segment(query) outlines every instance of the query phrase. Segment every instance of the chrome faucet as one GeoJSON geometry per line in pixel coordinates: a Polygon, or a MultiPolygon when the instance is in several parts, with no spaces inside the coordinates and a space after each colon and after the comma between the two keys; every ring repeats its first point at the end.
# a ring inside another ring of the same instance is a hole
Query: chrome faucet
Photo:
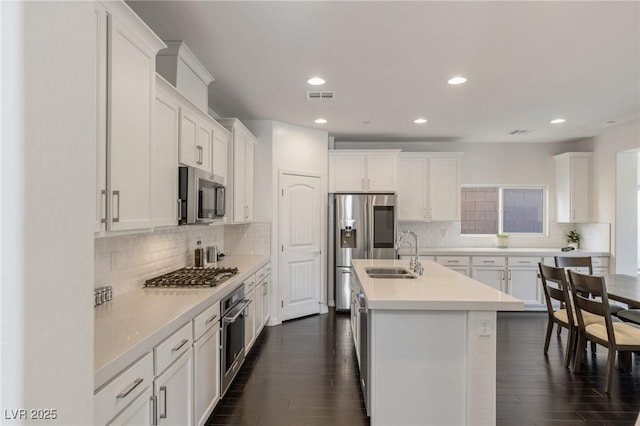
{"type": "Polygon", "coordinates": [[[396,250],[398,250],[402,241],[405,237],[409,235],[413,237],[414,241],[414,253],[411,258],[409,268],[419,275],[423,275],[424,269],[419,260],[419,240],[417,235],[414,231],[410,230],[404,230],[401,234],[396,245],[396,250]]]}

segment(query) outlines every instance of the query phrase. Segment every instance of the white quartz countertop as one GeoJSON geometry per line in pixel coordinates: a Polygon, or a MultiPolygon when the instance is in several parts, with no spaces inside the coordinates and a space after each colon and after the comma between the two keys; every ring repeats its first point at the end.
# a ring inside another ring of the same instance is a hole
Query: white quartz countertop
{"type": "Polygon", "coordinates": [[[98,389],[113,377],[150,351],[159,343],[183,326],[194,317],[238,287],[248,277],[269,261],[270,256],[227,256],[216,266],[235,267],[239,268],[239,273],[218,287],[193,289],[187,288],[142,288],[116,296],[110,301],[96,307],[94,319],[94,389],[98,389]]]}
{"type": "Polygon", "coordinates": [[[415,279],[375,279],[368,276],[365,269],[369,267],[403,267],[408,268],[408,260],[387,260],[353,259],[352,265],[363,290],[369,309],[408,310],[458,310],[481,311],[516,311],[525,309],[522,301],[475,280],[429,260],[422,261],[424,268],[424,274],[415,279]]]}
{"type": "MultiPolygon", "coordinates": [[[[504,256],[538,256],[542,257],[551,256],[610,256],[609,252],[584,249],[575,250],[564,252],[559,248],[499,248],[491,247],[485,248],[461,247],[439,248],[426,248],[422,247],[418,250],[420,255],[431,256],[468,256],[481,255],[504,256]]],[[[412,249],[404,247],[397,252],[401,255],[409,255],[413,253],[412,249]]]]}

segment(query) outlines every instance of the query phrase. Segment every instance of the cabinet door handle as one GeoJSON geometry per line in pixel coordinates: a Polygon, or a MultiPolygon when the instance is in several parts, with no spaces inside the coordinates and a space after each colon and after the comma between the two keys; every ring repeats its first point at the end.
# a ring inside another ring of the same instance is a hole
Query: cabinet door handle
{"type": "Polygon", "coordinates": [[[484,260],[483,263],[495,263],[495,261],[491,260],[484,260]]]}
{"type": "Polygon", "coordinates": [[[424,218],[427,219],[428,217],[428,209],[425,208],[424,211],[424,218]]]}
{"type": "Polygon", "coordinates": [[[106,223],[107,219],[106,220],[107,212],[107,208],[106,204],[108,194],[106,190],[102,190],[101,193],[101,200],[100,204],[101,218],[100,222],[102,223],[106,223]]]}
{"type": "Polygon", "coordinates": [[[196,147],[198,151],[198,157],[197,164],[202,165],[203,163],[203,147],[199,145],[196,147]]]}
{"type": "Polygon", "coordinates": [[[321,250],[316,251],[312,252],[313,255],[319,255],[321,254],[321,250]]]}
{"type": "Polygon", "coordinates": [[[367,189],[370,189],[371,185],[370,187],[370,180],[371,179],[367,178],[367,189]]]}
{"type": "Polygon", "coordinates": [[[143,378],[138,378],[134,380],[134,382],[125,389],[119,393],[116,397],[118,399],[126,398],[131,392],[143,382],[143,378]]]}
{"type": "Polygon", "coordinates": [[[217,318],[217,316],[215,313],[213,316],[205,321],[205,325],[207,325],[212,322],[217,318]]]}
{"type": "Polygon", "coordinates": [[[115,190],[114,192],[113,190],[112,200],[115,207],[116,205],[115,201],[117,197],[117,201],[116,214],[112,217],[112,222],[119,222],[120,218],[120,194],[119,190],[115,190]]]}
{"type": "Polygon", "coordinates": [[[181,199],[177,199],[177,219],[180,220],[182,219],[182,201],[181,199]]]}
{"type": "Polygon", "coordinates": [[[364,179],[361,179],[361,189],[364,190],[365,190],[365,188],[364,179]]]}
{"type": "Polygon", "coordinates": [[[511,269],[509,269],[508,274],[508,280],[510,281],[512,278],[512,273],[511,269]]]}
{"type": "Polygon", "coordinates": [[[455,264],[459,263],[459,260],[448,260],[447,263],[455,263],[455,264]]]}
{"type": "Polygon", "coordinates": [[[158,421],[157,418],[157,398],[154,394],[150,397],[151,403],[152,401],[151,408],[152,411],[151,416],[152,422],[152,426],[157,426],[158,421]]]}
{"type": "Polygon", "coordinates": [[[176,347],[172,348],[172,352],[178,351],[187,344],[189,340],[187,339],[183,339],[176,347]]]}
{"type": "Polygon", "coordinates": [[[162,405],[163,409],[162,413],[159,414],[159,419],[163,419],[167,418],[167,387],[165,386],[161,386],[159,390],[159,392],[163,397],[162,399],[163,403],[162,405]]]}

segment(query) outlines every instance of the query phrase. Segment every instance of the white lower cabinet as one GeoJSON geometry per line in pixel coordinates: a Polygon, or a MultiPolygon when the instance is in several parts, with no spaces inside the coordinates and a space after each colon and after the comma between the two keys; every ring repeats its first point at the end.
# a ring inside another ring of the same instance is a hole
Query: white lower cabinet
{"type": "Polygon", "coordinates": [[[144,425],[152,424],[144,419],[144,412],[146,405],[151,412],[151,394],[153,378],[153,353],[148,353],[100,389],[94,396],[94,425],[101,425],[109,424],[144,425]]]}
{"type": "Polygon", "coordinates": [[[506,258],[502,256],[473,256],[471,262],[473,267],[472,270],[472,277],[477,280],[498,290],[503,292],[507,292],[507,284],[506,286],[507,277],[505,268],[506,266],[506,258]]]}
{"type": "Polygon", "coordinates": [[[145,391],[120,414],[113,421],[108,424],[111,426],[145,426],[153,424],[154,408],[152,394],[153,396],[153,390],[151,386],[148,386],[145,391]]]}
{"type": "Polygon", "coordinates": [[[263,285],[263,326],[266,326],[269,319],[270,319],[271,307],[270,301],[271,289],[271,283],[270,266],[267,266],[269,273],[266,274],[263,285]]]}
{"type": "Polygon", "coordinates": [[[157,402],[156,414],[158,426],[167,425],[181,425],[188,426],[193,425],[193,350],[190,346],[187,351],[165,371],[154,380],[154,392],[157,402]]]}
{"type": "Polygon", "coordinates": [[[530,308],[542,307],[543,303],[540,283],[538,279],[538,263],[543,260],[539,257],[516,257],[512,256],[507,258],[507,263],[508,267],[507,274],[508,283],[507,288],[509,294],[523,301],[525,305],[525,309],[530,308]]]}
{"type": "Polygon", "coordinates": [[[255,330],[256,310],[255,299],[255,287],[252,287],[250,291],[245,294],[245,299],[249,300],[250,302],[245,311],[245,337],[244,335],[245,343],[245,355],[248,354],[255,340],[256,335],[255,330]]]}
{"type": "Polygon", "coordinates": [[[542,259],[538,257],[525,257],[513,256],[509,257],[497,256],[474,256],[472,259],[472,277],[477,280],[496,289],[506,293],[523,301],[525,305],[525,309],[538,309],[542,307],[543,302],[541,298],[540,287],[538,277],[538,264],[542,259]]]}
{"type": "Polygon", "coordinates": [[[534,267],[517,267],[517,268],[508,268],[508,293],[524,302],[525,308],[529,306],[536,306],[541,304],[540,297],[540,286],[538,283],[538,270],[534,267]]]}
{"type": "Polygon", "coordinates": [[[263,299],[264,298],[263,293],[264,288],[263,286],[264,282],[262,281],[255,285],[254,294],[254,304],[255,308],[254,319],[254,334],[256,338],[257,338],[262,330],[264,323],[263,308],[264,310],[263,299]]]}
{"type": "Polygon", "coordinates": [[[505,292],[507,291],[506,287],[505,276],[505,266],[481,267],[473,267],[472,277],[476,280],[481,282],[500,291],[505,292]]]}
{"type": "Polygon", "coordinates": [[[220,333],[219,324],[216,320],[216,324],[194,343],[194,373],[195,399],[194,414],[195,424],[199,426],[204,425],[218,402],[220,397],[220,333]]]}
{"type": "Polygon", "coordinates": [[[451,269],[464,275],[469,276],[469,256],[436,256],[436,262],[451,269]]]}

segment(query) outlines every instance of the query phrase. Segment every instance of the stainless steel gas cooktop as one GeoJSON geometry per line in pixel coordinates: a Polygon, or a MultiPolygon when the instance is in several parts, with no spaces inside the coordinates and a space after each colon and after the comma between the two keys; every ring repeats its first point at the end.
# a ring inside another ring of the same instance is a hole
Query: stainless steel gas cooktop
{"type": "Polygon", "coordinates": [[[147,280],[143,287],[214,287],[224,282],[234,275],[238,273],[238,268],[224,267],[204,267],[200,268],[192,267],[187,267],[147,280]]]}

